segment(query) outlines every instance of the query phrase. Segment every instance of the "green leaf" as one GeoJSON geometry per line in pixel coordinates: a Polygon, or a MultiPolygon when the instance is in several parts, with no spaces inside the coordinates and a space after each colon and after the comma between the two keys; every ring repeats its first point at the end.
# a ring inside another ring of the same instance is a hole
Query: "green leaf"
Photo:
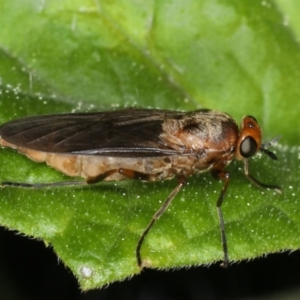
{"type": "MultiPolygon", "coordinates": [[[[202,106],[228,112],[237,119],[247,114],[255,115],[262,127],[265,142],[281,134],[280,144],[274,146],[279,161],[273,161],[264,155],[258,155],[250,161],[250,173],[265,183],[278,184],[283,187],[283,195],[252,186],[243,174],[242,164],[237,161],[230,165],[231,182],[222,207],[225,220],[230,260],[235,261],[252,258],[285,249],[298,249],[300,230],[299,204],[299,152],[300,70],[298,35],[300,29],[290,7],[282,1],[170,1],[43,1],[8,1],[0,0],[0,76],[1,80],[0,123],[23,116],[50,113],[99,110],[130,106],[193,110],[202,106]],[[285,22],[288,14],[290,26],[285,22]]],[[[95,288],[139,273],[135,255],[137,241],[153,215],[177,183],[173,181],[146,183],[130,181],[103,183],[93,186],[38,189],[4,188],[0,190],[0,225],[43,240],[73,272],[84,290],[95,288]]],[[[222,184],[215,181],[206,173],[193,177],[146,237],[141,250],[142,257],[151,268],[168,268],[207,264],[223,259],[218,219],[215,207],[222,184]]],[[[36,163],[10,149],[1,149],[0,161],[1,181],[37,183],[62,181],[71,179],[44,165],[36,163]]]]}

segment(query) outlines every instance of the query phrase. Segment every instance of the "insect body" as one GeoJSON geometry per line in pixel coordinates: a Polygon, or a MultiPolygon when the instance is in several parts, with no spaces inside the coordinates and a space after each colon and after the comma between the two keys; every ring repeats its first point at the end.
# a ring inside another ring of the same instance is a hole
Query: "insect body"
{"type": "Polygon", "coordinates": [[[36,116],[19,119],[3,124],[0,128],[0,145],[16,149],[21,153],[38,162],[43,162],[70,176],[82,176],[86,181],[75,181],[62,183],[34,184],[3,182],[1,186],[41,187],[59,185],[91,184],[103,181],[134,179],[146,181],[158,181],[177,177],[178,184],[155,214],[141,236],[137,244],[136,251],[137,263],[142,268],[141,248],[145,238],[155,222],[168,207],[173,199],[186,183],[188,177],[196,173],[210,171],[213,176],[225,181],[216,204],[219,218],[224,259],[223,266],[228,266],[229,262],[223,217],[221,207],[229,181],[230,176],[225,167],[235,158],[244,161],[244,173],[252,183],[260,187],[273,189],[280,193],[280,187],[261,183],[248,173],[248,159],[260,150],[273,159],[277,159],[275,155],[267,149],[275,140],[265,145],[261,143],[261,129],[256,119],[251,116],[243,117],[240,130],[235,121],[226,113],[204,109],[191,112],[181,112],[162,110],[130,109],[113,111],[94,113],[65,114],[36,116]]]}

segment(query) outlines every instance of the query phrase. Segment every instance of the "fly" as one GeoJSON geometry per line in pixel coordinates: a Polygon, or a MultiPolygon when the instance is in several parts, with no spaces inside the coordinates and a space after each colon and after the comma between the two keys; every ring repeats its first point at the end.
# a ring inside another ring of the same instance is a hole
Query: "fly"
{"type": "Polygon", "coordinates": [[[268,155],[271,159],[276,160],[277,156],[266,148],[276,142],[277,138],[266,144],[262,144],[262,132],[257,120],[252,116],[247,116],[242,119],[240,128],[231,116],[222,112],[205,109],[189,112],[149,109],[126,109],[114,111],[91,113],[61,114],[28,117],[14,120],[0,126],[0,146],[14,148],[31,159],[38,162],[45,162],[50,166],[69,176],[83,177],[86,181],[75,181],[40,184],[32,184],[12,182],[2,182],[1,186],[31,187],[36,188],[54,186],[93,184],[102,181],[117,181],[125,179],[132,179],[150,182],[169,179],[176,177],[178,181],[177,185],[154,215],[137,242],[136,251],[137,266],[144,267],[141,255],[141,250],[144,240],[154,224],[170,205],[173,199],[187,182],[187,178],[194,174],[209,171],[215,178],[224,181],[223,186],[216,203],[219,220],[221,240],[223,251],[223,266],[227,267],[229,263],[224,221],[221,206],[224,199],[231,175],[226,170],[227,165],[235,158],[244,162],[244,174],[256,186],[273,190],[280,193],[280,186],[262,183],[249,174],[248,159],[260,151],[268,155]]]}

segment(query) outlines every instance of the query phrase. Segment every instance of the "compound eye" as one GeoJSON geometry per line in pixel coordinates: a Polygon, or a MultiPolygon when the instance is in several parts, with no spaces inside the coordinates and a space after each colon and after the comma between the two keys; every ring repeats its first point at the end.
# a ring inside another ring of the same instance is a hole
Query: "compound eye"
{"type": "Polygon", "coordinates": [[[252,156],[256,153],[257,149],[257,144],[255,140],[250,136],[247,136],[242,142],[240,146],[240,153],[244,158],[248,158],[252,156]]]}

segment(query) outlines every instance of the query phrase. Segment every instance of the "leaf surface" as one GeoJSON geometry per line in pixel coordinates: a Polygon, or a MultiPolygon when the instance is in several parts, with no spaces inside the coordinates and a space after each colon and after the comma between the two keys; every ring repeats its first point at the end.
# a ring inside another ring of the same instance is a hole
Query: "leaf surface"
{"type": "MultiPolygon", "coordinates": [[[[231,174],[231,181],[223,206],[230,260],[235,261],[252,258],[285,249],[297,249],[299,245],[300,222],[299,211],[299,162],[300,94],[299,27],[291,6],[292,1],[271,1],[267,2],[237,1],[135,1],[17,1],[0,1],[0,75],[1,81],[0,124],[22,116],[62,112],[95,111],[130,106],[185,110],[192,110],[203,107],[226,111],[238,120],[246,114],[254,115],[262,125],[265,143],[278,135],[282,136],[278,145],[273,146],[279,161],[273,161],[264,155],[258,155],[250,161],[250,173],[265,183],[280,184],[284,190],[281,195],[252,186],[243,175],[243,168],[241,162],[234,162],[228,168],[231,174]]],[[[135,250],[137,241],[157,209],[176,185],[175,180],[155,183],[146,183],[129,181],[106,183],[85,187],[71,187],[39,189],[4,188],[0,190],[0,222],[3,226],[43,240],[54,249],[60,259],[72,270],[85,291],[140,273],[136,263],[135,250]]],[[[201,174],[193,177],[149,233],[142,247],[142,258],[153,268],[170,268],[214,263],[223,259],[218,220],[215,206],[222,184],[212,179],[209,174],[201,174]]],[[[45,165],[33,162],[10,149],[1,149],[0,162],[1,180],[34,183],[65,181],[70,179],[45,165]]]]}

